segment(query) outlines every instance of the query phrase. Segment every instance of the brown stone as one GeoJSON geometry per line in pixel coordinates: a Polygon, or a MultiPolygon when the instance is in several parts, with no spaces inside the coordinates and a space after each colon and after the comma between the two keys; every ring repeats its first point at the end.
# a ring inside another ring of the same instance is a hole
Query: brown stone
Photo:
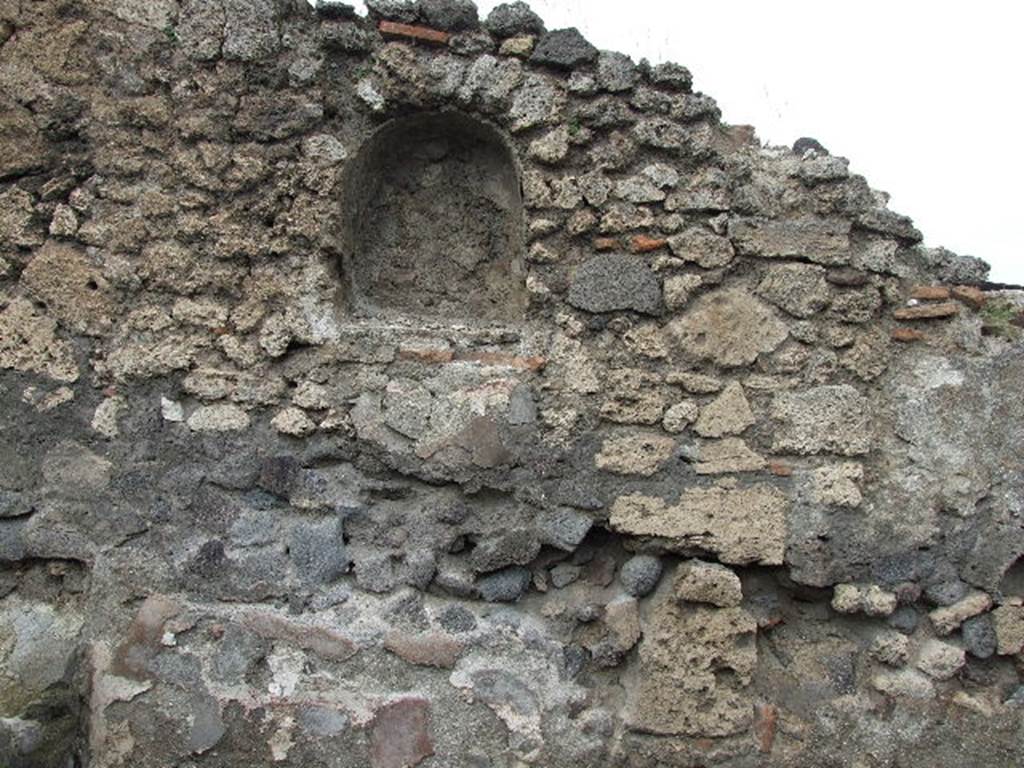
{"type": "Polygon", "coordinates": [[[910,343],[926,339],[927,335],[916,329],[904,327],[897,327],[892,330],[891,337],[895,341],[906,343],[910,343]]]}
{"type": "Polygon", "coordinates": [[[143,680],[149,676],[148,663],[154,654],[160,650],[165,623],[179,614],[182,609],[181,605],[168,596],[157,594],[148,597],[143,603],[128,630],[127,636],[115,651],[112,663],[112,671],[119,676],[143,680]]]}
{"type": "Polygon", "coordinates": [[[775,476],[784,477],[790,477],[793,473],[792,467],[782,462],[776,461],[768,462],[768,471],[775,476]]]}
{"type": "Polygon", "coordinates": [[[951,296],[965,304],[973,309],[978,310],[985,306],[987,302],[987,297],[985,293],[979,289],[973,286],[958,285],[951,288],[951,296]]]}
{"type": "Polygon", "coordinates": [[[665,238],[654,238],[644,235],[635,235],[631,241],[631,250],[635,253],[645,253],[658,250],[667,246],[668,242],[665,238]]]}
{"type": "Polygon", "coordinates": [[[398,349],[398,358],[402,360],[408,360],[430,364],[438,364],[450,362],[454,359],[454,353],[451,349],[435,348],[411,348],[403,347],[398,349]]]}
{"type": "Polygon", "coordinates": [[[943,286],[915,286],[912,290],[910,295],[912,299],[934,301],[944,301],[950,299],[950,289],[943,286]]]}
{"type": "Polygon", "coordinates": [[[256,634],[264,638],[287,643],[311,652],[328,660],[343,661],[356,654],[358,649],[350,639],[333,630],[323,627],[301,623],[268,613],[258,613],[246,617],[243,623],[256,634]]]}
{"type": "Polygon", "coordinates": [[[446,669],[450,669],[454,667],[462,651],[462,644],[457,640],[439,632],[428,632],[414,635],[396,631],[390,631],[384,641],[385,648],[409,663],[421,666],[428,666],[446,669]]]}
{"type": "Polygon", "coordinates": [[[370,743],[372,768],[411,768],[434,754],[434,745],[430,728],[430,705],[428,700],[418,697],[409,696],[392,701],[376,710],[371,728],[370,743]]]}
{"type": "Polygon", "coordinates": [[[778,714],[778,710],[774,705],[768,704],[755,706],[753,730],[758,745],[759,751],[766,754],[771,752],[774,744],[778,714]]]}
{"type": "Polygon", "coordinates": [[[596,238],[593,243],[594,249],[598,251],[608,251],[617,249],[620,245],[619,239],[612,237],[603,237],[601,238],[596,238]]]}
{"type": "Polygon", "coordinates": [[[894,311],[893,317],[898,320],[918,320],[944,318],[954,316],[960,312],[958,304],[951,302],[942,302],[944,303],[918,305],[916,306],[899,308],[894,311]]]}
{"type": "Polygon", "coordinates": [[[379,23],[379,30],[383,36],[410,39],[431,44],[442,45],[447,45],[451,37],[449,33],[423,26],[406,24],[384,20],[379,23]]]}
{"type": "Polygon", "coordinates": [[[742,608],[716,608],[678,603],[670,591],[662,591],[654,597],[643,626],[643,638],[640,644],[638,672],[627,684],[626,724],[632,729],[653,734],[717,737],[739,733],[751,726],[753,706],[745,689],[751,681],[757,658],[756,645],[753,640],[757,622],[742,608]]]}

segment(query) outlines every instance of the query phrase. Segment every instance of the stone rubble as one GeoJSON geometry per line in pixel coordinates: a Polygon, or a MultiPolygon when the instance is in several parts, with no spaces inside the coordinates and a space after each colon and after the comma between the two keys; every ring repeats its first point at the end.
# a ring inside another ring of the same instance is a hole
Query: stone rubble
{"type": "Polygon", "coordinates": [[[788,148],[761,145],[750,127],[728,125],[685,67],[597,49],[576,29],[551,29],[523,2],[501,3],[483,18],[471,0],[367,0],[367,16],[336,0],[98,0],[94,2],[0,2],[0,766],[7,768],[224,765],[395,768],[569,766],[993,766],[1019,765],[1024,606],[1022,293],[993,288],[984,262],[934,247],[850,166],[809,137],[788,148]]]}

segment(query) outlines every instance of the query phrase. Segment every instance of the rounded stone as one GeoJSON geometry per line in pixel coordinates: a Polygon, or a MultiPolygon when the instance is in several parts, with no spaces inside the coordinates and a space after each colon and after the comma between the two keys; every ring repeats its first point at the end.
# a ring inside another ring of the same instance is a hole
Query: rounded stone
{"type": "Polygon", "coordinates": [[[543,64],[558,68],[569,69],[592,62],[598,57],[598,50],[584,38],[576,28],[570,28],[548,32],[539,41],[530,60],[534,63],[543,64]]]}
{"type": "Polygon", "coordinates": [[[628,560],[622,567],[619,574],[619,580],[626,592],[635,597],[643,597],[651,593],[656,586],[662,573],[662,564],[659,558],[651,555],[636,555],[628,560]]]}
{"type": "Polygon", "coordinates": [[[487,602],[513,602],[518,601],[528,588],[532,578],[530,571],[525,568],[515,566],[491,574],[479,580],[477,586],[480,597],[487,602]]]}
{"type": "Polygon", "coordinates": [[[966,620],[961,627],[962,635],[966,650],[973,656],[980,659],[990,658],[995,652],[997,647],[997,639],[995,630],[990,615],[984,614],[966,620]]]}
{"type": "Polygon", "coordinates": [[[496,36],[506,38],[526,34],[540,34],[544,32],[544,24],[540,17],[530,9],[526,3],[518,1],[511,3],[503,3],[495,7],[488,16],[484,24],[485,28],[496,36]]]}

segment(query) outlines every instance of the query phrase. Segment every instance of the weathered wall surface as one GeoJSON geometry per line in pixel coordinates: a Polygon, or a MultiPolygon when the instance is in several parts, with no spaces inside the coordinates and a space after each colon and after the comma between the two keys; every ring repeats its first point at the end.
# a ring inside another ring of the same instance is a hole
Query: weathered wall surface
{"type": "Polygon", "coordinates": [[[572,30],[550,32],[520,3],[498,9],[482,24],[466,1],[372,2],[370,19],[284,0],[0,0],[0,765],[21,766],[473,766],[1010,766],[1024,761],[1024,400],[1020,294],[987,290],[985,264],[919,246],[920,235],[839,158],[806,141],[792,150],[761,148],[748,129],[727,126],[681,66],[640,64],[593,47],[572,30]]]}

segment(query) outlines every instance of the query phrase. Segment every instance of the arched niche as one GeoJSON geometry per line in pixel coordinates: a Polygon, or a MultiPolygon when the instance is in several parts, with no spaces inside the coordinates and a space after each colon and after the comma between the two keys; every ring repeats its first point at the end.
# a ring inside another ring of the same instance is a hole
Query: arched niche
{"type": "Polygon", "coordinates": [[[396,119],[382,126],[364,145],[347,169],[344,187],[345,222],[343,268],[347,278],[350,303],[361,314],[423,316],[492,322],[522,319],[526,305],[523,259],[525,231],[520,181],[515,158],[501,134],[490,125],[456,112],[424,113],[396,119]]]}

